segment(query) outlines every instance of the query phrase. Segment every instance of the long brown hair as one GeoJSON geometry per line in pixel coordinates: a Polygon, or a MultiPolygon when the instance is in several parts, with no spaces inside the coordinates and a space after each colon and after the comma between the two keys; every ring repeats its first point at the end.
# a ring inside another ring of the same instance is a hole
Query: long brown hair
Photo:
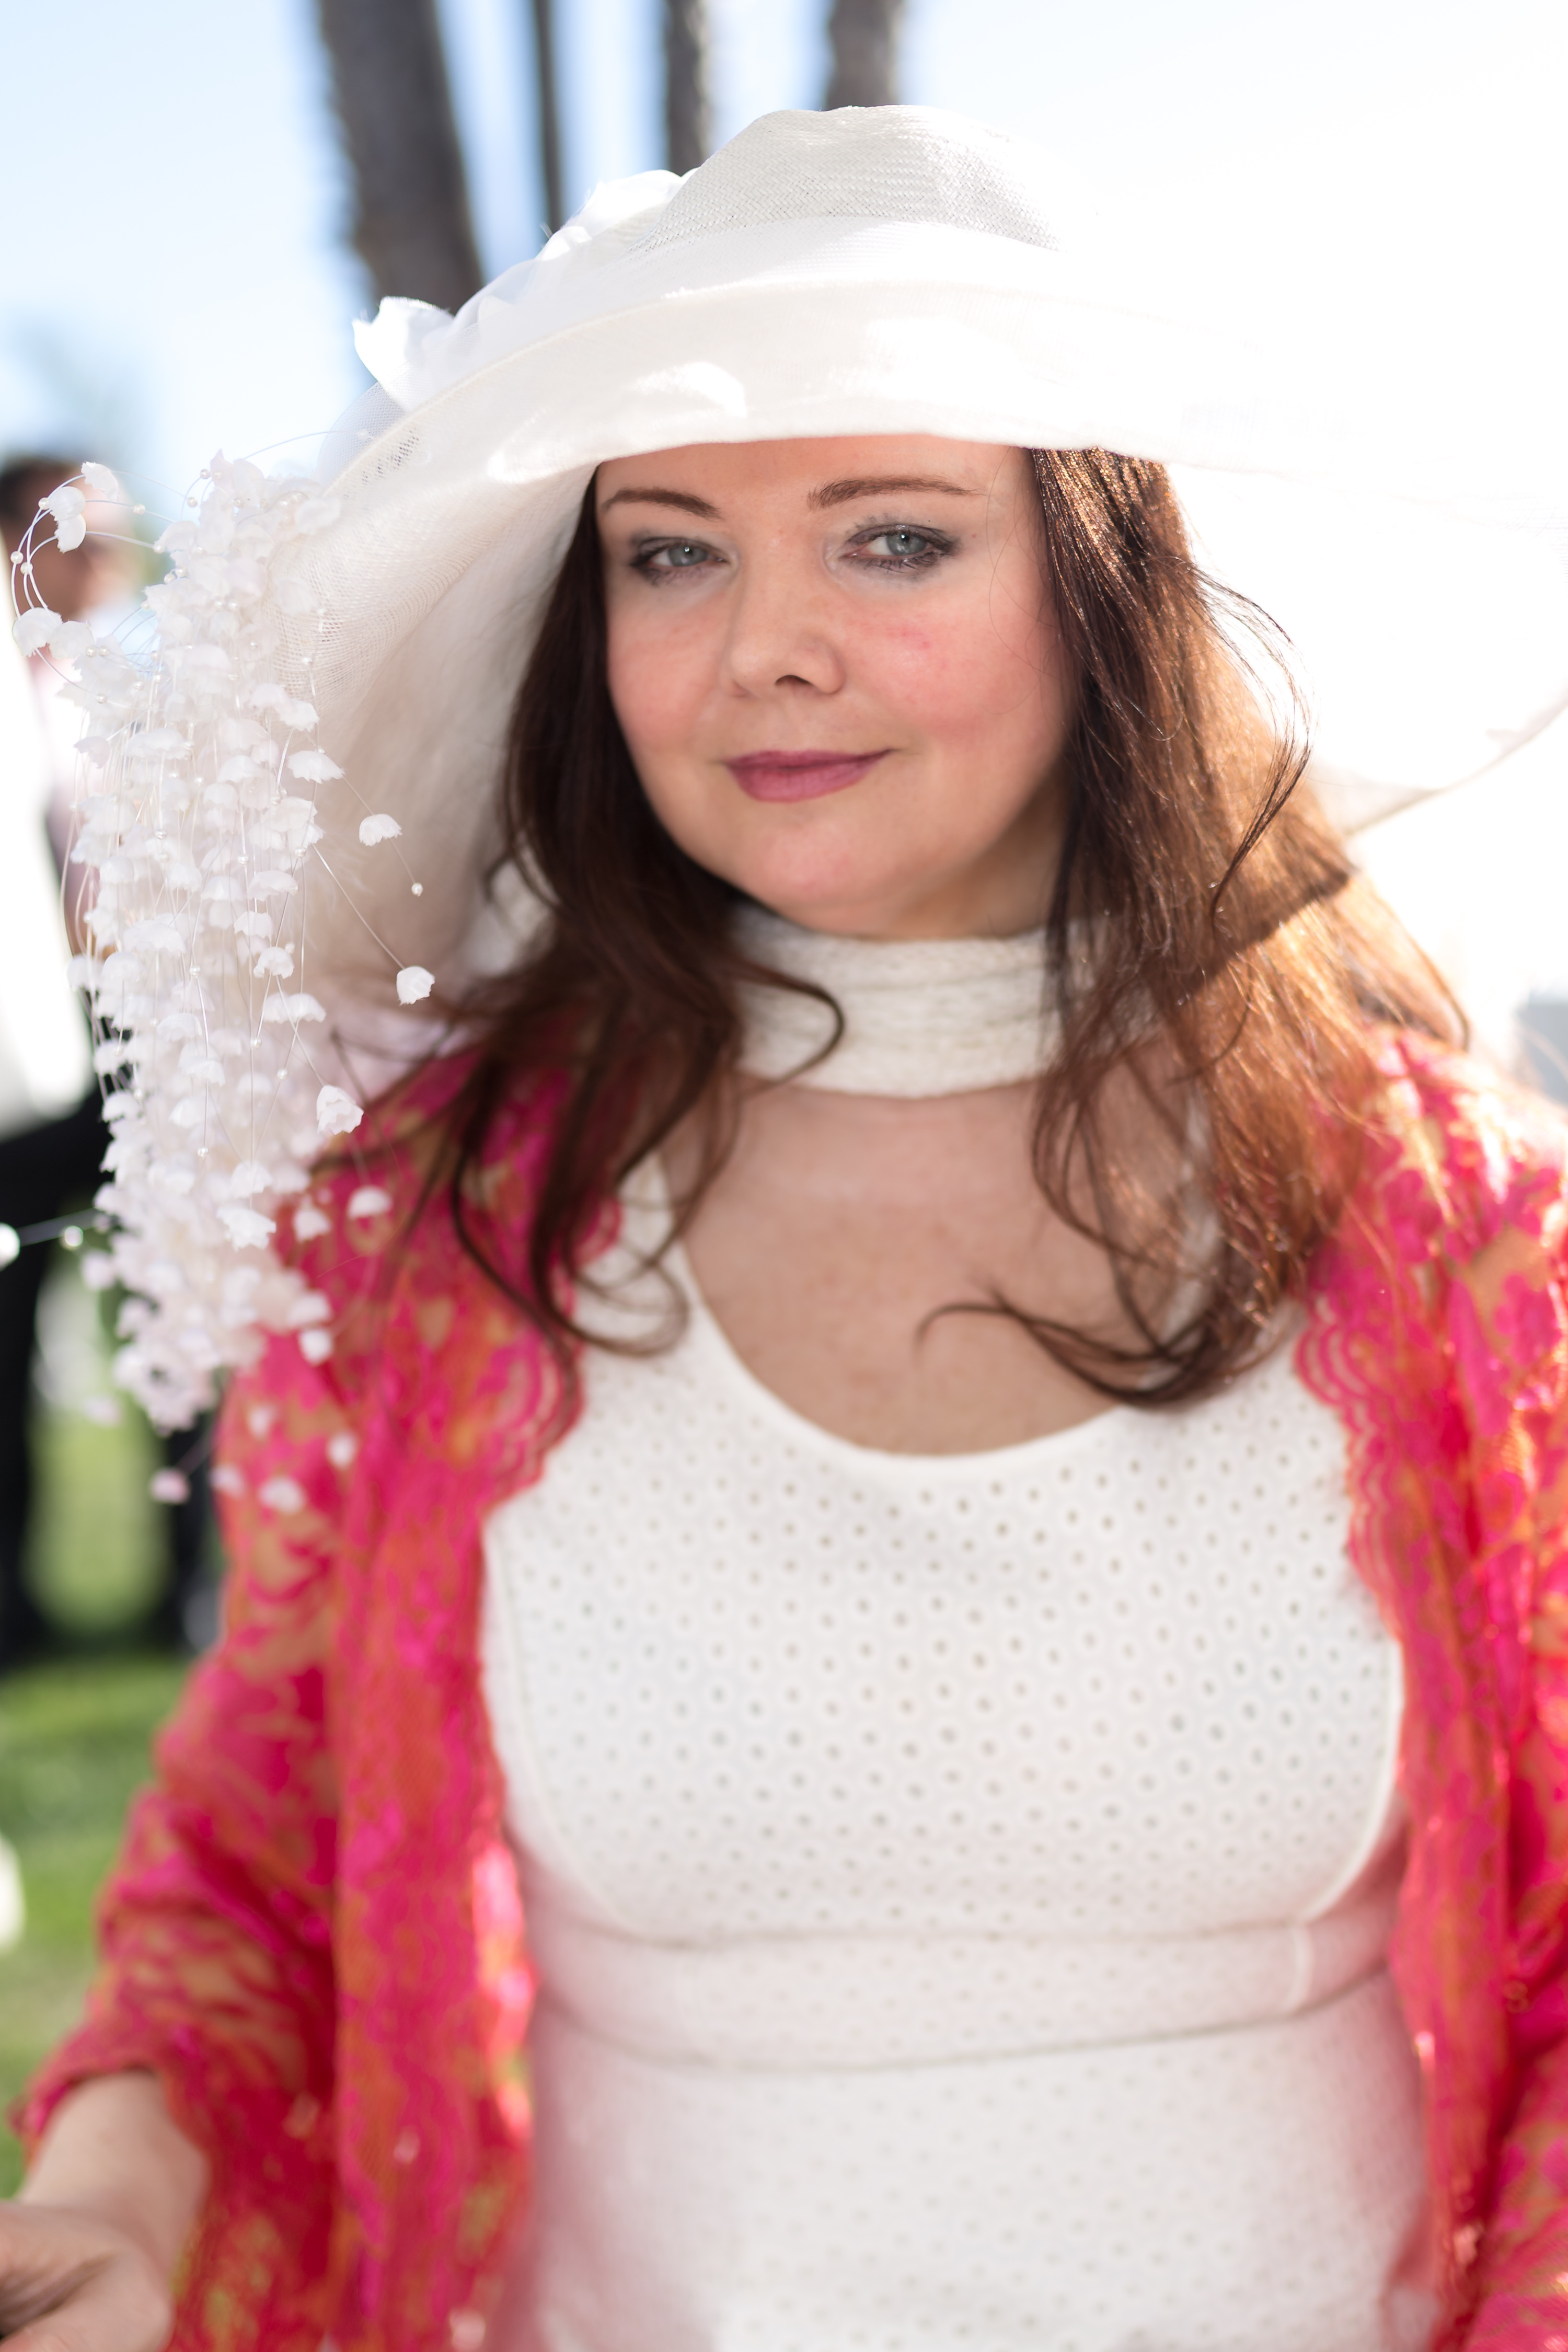
{"type": "MultiPolygon", "coordinates": [[[[1039,1188],[1059,1216],[1105,1247],[1123,1314],[1117,1339],[1034,1317],[1003,1298],[979,1304],[1020,1320],[1048,1352],[1107,1394],[1150,1406],[1205,1395],[1247,1360],[1341,1210],[1373,1084],[1371,1025],[1386,1021],[1452,1038],[1462,1025],[1440,982],[1352,870],[1306,784],[1305,733],[1287,691],[1259,695],[1259,680],[1289,678],[1286,651],[1265,616],[1199,572],[1164,468],[1090,449],[1035,452],[1048,578],[1077,688],[1065,842],[1045,922],[1045,985],[1061,1024],[1061,1045],[1039,1083],[1033,1153],[1039,1188]],[[1163,1182],[1116,1142],[1131,1110],[1167,1174],[1163,1182]],[[1184,1217],[1172,1215],[1172,1179],[1189,1171],[1184,1217]]],[[[678,1205],[677,1231],[689,1222],[732,1141],[741,1033],[736,983],[760,975],[732,940],[733,888],[696,864],[664,833],[641,788],[608,697],[602,567],[591,485],[516,701],[502,778],[505,852],[543,904],[543,922],[522,962],[470,1002],[478,1058],[449,1117],[451,1201],[467,1245],[503,1280],[472,1223],[468,1181],[501,1102],[529,1075],[549,1067],[565,1079],[521,1281],[508,1286],[558,1353],[569,1381],[580,1337],[571,1301],[606,1202],[633,1166],[695,1116],[700,1142],[695,1179],[678,1205]]]]}

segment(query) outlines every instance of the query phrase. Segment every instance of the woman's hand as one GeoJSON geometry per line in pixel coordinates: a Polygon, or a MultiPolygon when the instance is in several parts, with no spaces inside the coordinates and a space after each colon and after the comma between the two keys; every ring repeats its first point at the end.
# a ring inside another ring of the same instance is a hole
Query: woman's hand
{"type": "Polygon", "coordinates": [[[173,2326],[172,2276],[207,2188],[207,2161],[173,2121],[157,2082],[148,2074],[123,2074],[84,2083],[62,2101],[50,2123],[19,2200],[0,2205],[0,2336],[26,2352],[160,2352],[173,2326]]]}
{"type": "Polygon", "coordinates": [[[168,2284],[152,2252],[121,2230],[86,2212],[40,2204],[0,2202],[0,2335],[22,2352],[160,2352],[172,2328],[174,2308],[168,2284]]]}

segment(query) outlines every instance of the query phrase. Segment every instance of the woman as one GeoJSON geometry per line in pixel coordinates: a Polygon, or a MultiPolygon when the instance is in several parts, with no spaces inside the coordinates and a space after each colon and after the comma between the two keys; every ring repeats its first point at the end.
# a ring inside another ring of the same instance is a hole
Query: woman
{"type": "Polygon", "coordinates": [[[245,1304],[221,1463],[235,1565],[224,1645],[195,1675],[110,1891],[94,2011],[34,2092],[34,2169],[0,2236],[9,2324],[30,2347],[149,2345],[185,2345],[666,2347],[1550,2347],[1568,2337],[1568,2226],[1558,2184],[1565,1883],[1563,1167],[1559,1134],[1455,1060],[1446,1003],[1360,885],[1232,646],[1237,618],[1195,570],[1148,417],[1121,454],[1070,425],[1126,373],[1121,324],[1089,349],[1028,156],[946,119],[894,111],[765,121],[679,187],[637,185],[454,326],[407,305],[371,348],[406,408],[339,477],[339,509],[222,471],[166,595],[166,677],[123,758],[172,762],[158,822],[117,820],[107,915],[99,992],[139,1040],[114,1183],[150,1295],[132,1369],[170,1393],[245,1304]],[[344,1087],[321,1085],[321,1123],[351,1138],[296,1190],[255,1101],[267,1007],[300,957],[353,1003],[345,919],[279,939],[319,819],[341,877],[332,759],[288,751],[307,675],[374,844],[405,839],[401,912],[369,861],[346,897],[421,1000],[406,894],[464,1035],[358,1119],[344,1087]],[[463,882],[488,862],[524,877],[543,914],[482,972],[463,882]],[[237,1290],[202,1217],[244,1242],[274,1227],[289,1270],[237,1290]],[[458,786],[500,767],[505,816],[492,845],[458,786]],[[310,827],[278,797],[283,760],[321,790],[310,827]],[[503,754],[489,715],[522,670],[503,754]]]}

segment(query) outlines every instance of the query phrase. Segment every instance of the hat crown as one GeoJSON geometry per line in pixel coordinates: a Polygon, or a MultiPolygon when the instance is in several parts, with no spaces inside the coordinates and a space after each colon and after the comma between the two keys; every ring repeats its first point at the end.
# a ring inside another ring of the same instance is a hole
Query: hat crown
{"type": "Polygon", "coordinates": [[[938,109],[891,106],[831,111],[780,110],[758,119],[681,181],[637,250],[647,253],[712,235],[787,222],[842,218],[934,225],[994,235],[1044,249],[1058,249],[1068,197],[1063,177],[1027,142],[938,109]]]}

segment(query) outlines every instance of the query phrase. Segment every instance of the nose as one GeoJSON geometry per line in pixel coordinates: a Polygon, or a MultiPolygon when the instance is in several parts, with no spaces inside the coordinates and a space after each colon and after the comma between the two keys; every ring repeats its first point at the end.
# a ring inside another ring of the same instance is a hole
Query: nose
{"type": "Polygon", "coordinates": [[[833,695],[843,687],[847,676],[844,656],[833,621],[830,600],[816,564],[793,561],[785,551],[763,551],[742,567],[731,593],[724,663],[726,679],[733,690],[748,698],[764,698],[774,693],[833,695]]]}

